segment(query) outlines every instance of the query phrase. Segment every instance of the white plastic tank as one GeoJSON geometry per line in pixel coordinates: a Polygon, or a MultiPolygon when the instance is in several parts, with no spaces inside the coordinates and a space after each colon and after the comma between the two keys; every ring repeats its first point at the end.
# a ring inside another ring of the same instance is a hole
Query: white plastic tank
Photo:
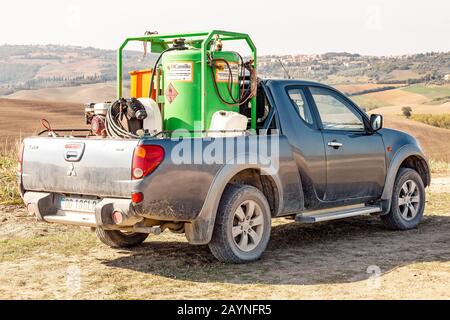
{"type": "Polygon", "coordinates": [[[242,136],[245,130],[247,129],[248,119],[247,117],[242,115],[237,112],[220,110],[214,113],[211,122],[210,128],[208,134],[209,137],[225,137],[242,136]]]}
{"type": "Polygon", "coordinates": [[[153,135],[158,133],[162,131],[162,116],[159,108],[157,103],[153,99],[147,98],[139,98],[138,100],[143,104],[147,113],[147,117],[143,121],[143,129],[148,130],[149,134],[153,135]]]}

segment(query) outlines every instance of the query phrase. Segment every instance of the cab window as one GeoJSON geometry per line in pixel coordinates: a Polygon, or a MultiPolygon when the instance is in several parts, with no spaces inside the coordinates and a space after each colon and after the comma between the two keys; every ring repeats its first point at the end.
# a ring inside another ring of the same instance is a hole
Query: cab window
{"type": "Polygon", "coordinates": [[[326,88],[312,87],[311,86],[310,91],[315,103],[322,123],[323,129],[330,130],[361,131],[365,130],[363,119],[361,114],[360,114],[346,101],[335,92],[326,88]]]}
{"type": "Polygon", "coordinates": [[[311,110],[308,104],[304,94],[303,90],[299,88],[295,88],[293,89],[289,89],[288,91],[288,95],[295,107],[297,112],[302,120],[308,124],[313,126],[314,121],[311,110]]]}

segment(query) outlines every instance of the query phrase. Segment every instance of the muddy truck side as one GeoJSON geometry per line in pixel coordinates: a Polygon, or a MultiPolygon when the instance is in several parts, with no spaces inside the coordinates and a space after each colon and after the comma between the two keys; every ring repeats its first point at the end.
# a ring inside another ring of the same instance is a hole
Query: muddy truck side
{"type": "Polygon", "coordinates": [[[404,230],[417,227],[422,218],[425,204],[425,189],[430,183],[430,173],[427,161],[417,141],[406,133],[383,128],[381,115],[369,116],[346,96],[331,87],[318,83],[289,80],[267,80],[259,82],[257,104],[257,131],[249,130],[233,134],[175,138],[164,135],[144,136],[140,138],[119,139],[57,135],[28,137],[23,142],[18,175],[20,191],[28,210],[40,221],[76,225],[94,228],[100,240],[111,247],[128,247],[138,245],[150,234],[157,235],[166,230],[184,234],[191,245],[208,244],[214,257],[224,262],[239,263],[253,261],[261,257],[269,241],[272,218],[285,217],[299,223],[314,223],[363,215],[378,215],[389,229],[404,230]]]}

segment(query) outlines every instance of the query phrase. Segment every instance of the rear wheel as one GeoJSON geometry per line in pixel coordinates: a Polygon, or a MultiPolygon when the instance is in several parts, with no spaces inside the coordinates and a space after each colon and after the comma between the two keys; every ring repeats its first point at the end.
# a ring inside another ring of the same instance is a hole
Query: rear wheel
{"type": "Polygon", "coordinates": [[[115,248],[126,248],[136,246],[140,244],[145,241],[149,234],[143,233],[128,233],[117,230],[105,230],[101,228],[96,228],[96,234],[100,241],[109,246],[115,248]]]}
{"type": "Polygon", "coordinates": [[[386,227],[393,230],[408,230],[417,227],[422,219],[425,205],[425,190],[422,179],[414,169],[403,168],[399,170],[394,186],[392,198],[391,209],[387,215],[382,215],[381,218],[386,227]]]}
{"type": "Polygon", "coordinates": [[[243,263],[258,260],[266,248],[270,237],[271,225],[271,218],[269,205],[263,193],[258,189],[252,186],[247,185],[229,186],[225,191],[220,202],[213,234],[209,247],[214,256],[219,260],[223,262],[234,263],[243,263]]]}

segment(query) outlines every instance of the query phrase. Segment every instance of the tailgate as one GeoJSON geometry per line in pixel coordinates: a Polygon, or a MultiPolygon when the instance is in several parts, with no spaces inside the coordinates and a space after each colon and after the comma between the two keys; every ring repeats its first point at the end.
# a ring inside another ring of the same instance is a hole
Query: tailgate
{"type": "Polygon", "coordinates": [[[24,140],[23,166],[22,183],[25,190],[41,191],[74,194],[93,195],[103,197],[130,197],[131,191],[131,168],[134,149],[138,145],[138,140],[87,139],[65,138],[32,137],[24,140]]]}

